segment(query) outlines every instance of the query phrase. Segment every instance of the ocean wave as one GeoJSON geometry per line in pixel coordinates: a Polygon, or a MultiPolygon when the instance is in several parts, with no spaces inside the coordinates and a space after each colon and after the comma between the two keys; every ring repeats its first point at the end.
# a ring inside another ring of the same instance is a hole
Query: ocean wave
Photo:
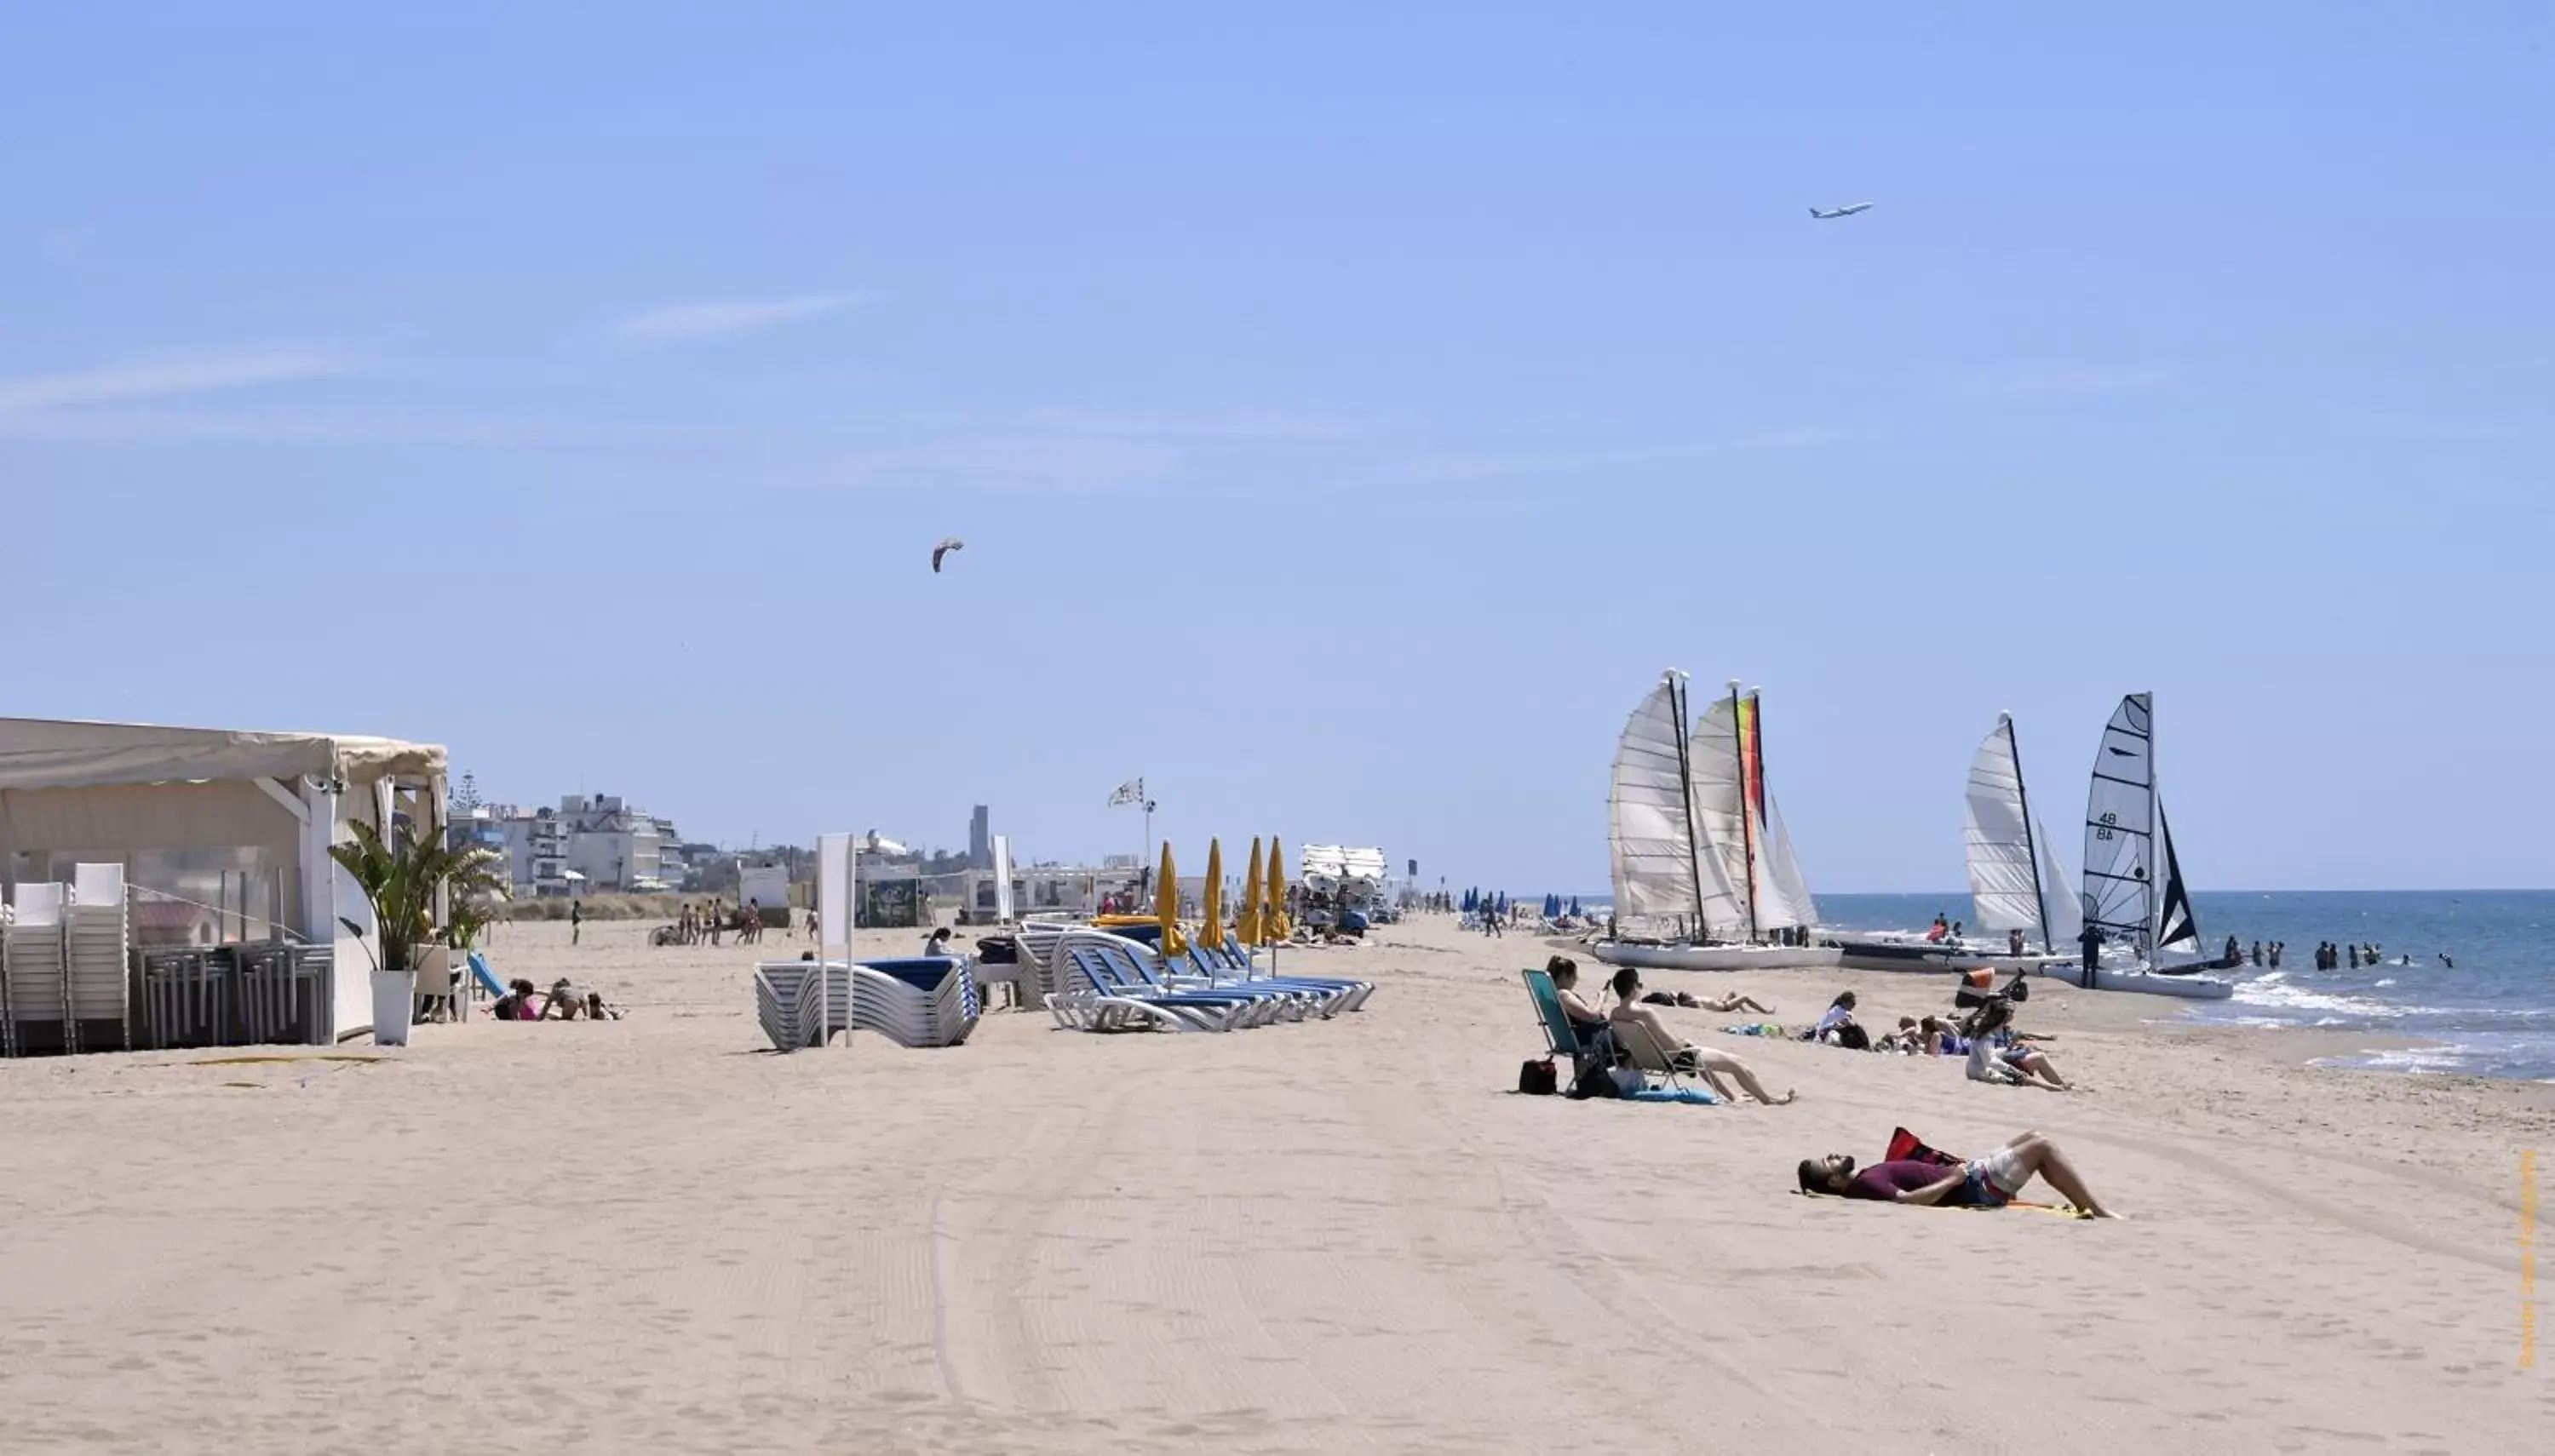
{"type": "Polygon", "coordinates": [[[2437,1046],[2395,1050],[2369,1050],[2342,1056],[2316,1058],[2314,1065],[2432,1075],[2475,1072],[2480,1069],[2474,1064],[2480,1054],[2457,1046],[2437,1046]]]}
{"type": "Polygon", "coordinates": [[[2236,1003],[2296,1012],[2325,1012],[2387,1020],[2428,1013],[2433,1009],[2392,1005],[2375,1000],[2308,989],[2268,977],[2239,984],[2230,999],[2236,1003]]]}

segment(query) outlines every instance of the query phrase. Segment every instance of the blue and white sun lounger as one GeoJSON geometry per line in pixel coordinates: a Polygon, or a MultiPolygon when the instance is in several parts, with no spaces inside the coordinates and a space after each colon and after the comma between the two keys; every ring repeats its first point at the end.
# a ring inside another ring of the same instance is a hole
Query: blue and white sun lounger
{"type": "Polygon", "coordinates": [[[1143,983],[1130,984],[1119,968],[1077,931],[1058,939],[1050,950],[1057,991],[1048,994],[1043,1001],[1061,1029],[1091,1031],[1154,1029],[1176,1031],[1230,1031],[1256,1007],[1249,999],[1236,996],[1170,993],[1143,983]]]}

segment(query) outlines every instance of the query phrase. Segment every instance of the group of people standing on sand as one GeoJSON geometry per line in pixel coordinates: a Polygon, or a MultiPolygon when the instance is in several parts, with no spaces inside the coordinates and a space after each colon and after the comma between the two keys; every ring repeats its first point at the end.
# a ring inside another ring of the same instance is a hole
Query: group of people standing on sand
{"type": "Polygon", "coordinates": [[[722,903],[715,898],[704,907],[697,908],[688,902],[682,905],[675,927],[675,943],[685,945],[704,943],[714,946],[719,945],[727,923],[722,903]]]}
{"type": "MultiPolygon", "coordinates": [[[[759,901],[750,898],[742,910],[734,910],[715,898],[701,907],[688,902],[681,905],[677,920],[651,933],[652,945],[721,945],[723,935],[732,931],[738,944],[759,943],[763,937],[763,924],[759,901]]],[[[814,911],[809,911],[810,935],[813,939],[814,911]]]]}

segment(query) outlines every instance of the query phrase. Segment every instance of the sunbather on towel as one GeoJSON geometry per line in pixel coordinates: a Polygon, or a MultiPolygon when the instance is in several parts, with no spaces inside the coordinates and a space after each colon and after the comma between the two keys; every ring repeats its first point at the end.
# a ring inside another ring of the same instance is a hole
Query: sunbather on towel
{"type": "Polygon", "coordinates": [[[1619,1002],[1610,1019],[1617,1023],[1633,1022],[1642,1026],[1660,1048],[1667,1048],[1680,1069],[1691,1070],[1704,1078],[1726,1100],[1734,1100],[1718,1074],[1727,1074],[1760,1103],[1774,1105],[1792,1102],[1796,1094],[1788,1089],[1780,1099],[1770,1096],[1746,1062],[1733,1054],[1687,1042],[1670,1033],[1655,1012],[1638,1004],[1641,990],[1639,971],[1628,967],[1618,971],[1611,982],[1619,1002]]]}
{"type": "Polygon", "coordinates": [[[1887,1161],[1858,1169],[1854,1158],[1844,1153],[1805,1159],[1798,1164],[1797,1177],[1801,1191],[1862,1199],[1925,1205],[2003,1207],[2019,1195],[2035,1175],[2042,1178],[2074,1207],[2096,1218],[2117,1217],[2099,1204],[2064,1153],[2037,1132],[2024,1132],[1988,1156],[1954,1166],[1919,1160],[1887,1161]]]}

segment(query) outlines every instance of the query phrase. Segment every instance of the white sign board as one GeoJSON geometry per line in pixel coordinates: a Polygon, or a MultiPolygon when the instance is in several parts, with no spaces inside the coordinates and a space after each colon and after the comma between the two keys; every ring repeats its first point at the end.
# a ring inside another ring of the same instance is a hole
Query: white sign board
{"type": "Polygon", "coordinates": [[[847,958],[854,918],[852,909],[853,837],[847,833],[819,835],[816,895],[820,937],[819,958],[832,959],[835,948],[843,948],[847,958]]]}
{"type": "Polygon", "coordinates": [[[1014,886],[1008,835],[993,835],[991,841],[992,867],[996,884],[996,916],[999,923],[1011,923],[1015,918],[1014,886]]]}

